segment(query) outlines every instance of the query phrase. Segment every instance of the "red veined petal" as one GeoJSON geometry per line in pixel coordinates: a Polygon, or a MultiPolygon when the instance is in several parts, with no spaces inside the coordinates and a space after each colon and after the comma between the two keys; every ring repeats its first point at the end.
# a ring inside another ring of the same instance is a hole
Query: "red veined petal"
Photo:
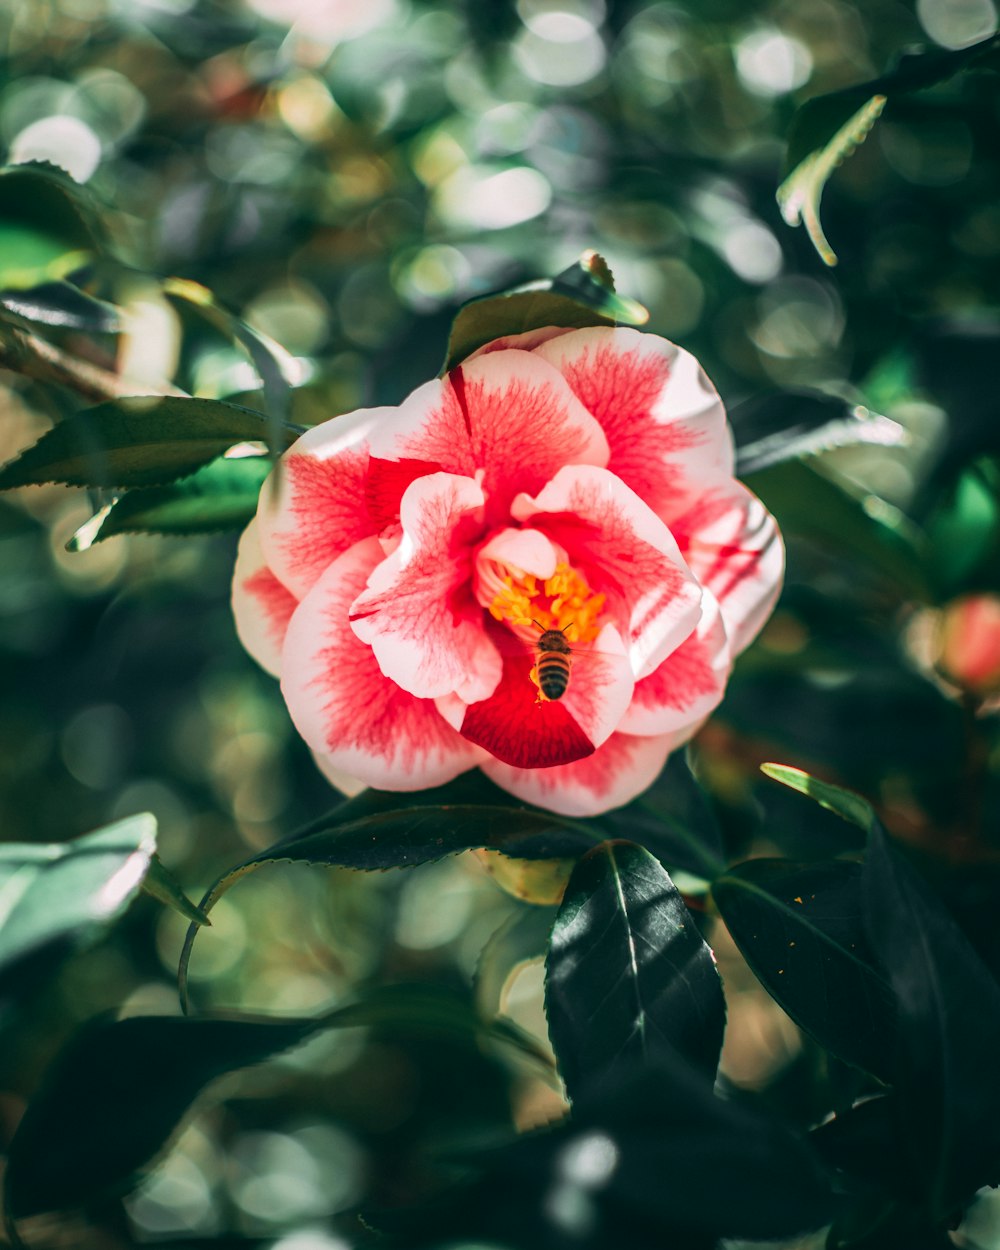
{"type": "Polygon", "coordinates": [[[263,668],[275,676],[279,675],[281,651],[289,620],[299,601],[274,575],[266,565],[261,549],[256,521],[251,521],[244,531],[239,543],[232,584],[232,604],[237,633],[244,647],[263,668]]]}
{"type": "Polygon", "coordinates": [[[601,423],[611,451],[607,466],[667,523],[710,483],[731,476],[733,469],[732,443],[723,404],[695,357],[665,339],[628,328],[591,327],[555,337],[536,347],[533,352],[558,368],[584,406],[601,423]]]}
{"type": "Polygon", "coordinates": [[[672,533],[648,506],[609,470],[588,466],[569,466],[559,471],[534,499],[522,494],[513,502],[512,515],[542,531],[566,550],[569,563],[583,573],[592,591],[607,595],[606,615],[622,624],[633,673],[639,679],[655,669],[697,625],[701,611],[701,590],[684,561],[672,533]]]}
{"type": "Polygon", "coordinates": [[[472,595],[473,549],[481,534],[483,492],[473,479],[440,472],[416,480],[408,487],[401,504],[403,540],[393,553],[379,563],[349,611],[355,635],[371,647],[383,672],[406,691],[420,698],[434,698],[453,692],[469,702],[490,695],[500,679],[500,657],[484,630],[484,612],[472,595]]]}
{"type": "Polygon", "coordinates": [[[685,557],[696,576],[718,601],[733,655],[739,654],[755,636],[769,616],[780,593],[784,567],[784,548],[776,523],[760,501],[741,483],[733,481],[708,492],[671,526],[685,557]]]}
{"type": "Polygon", "coordinates": [[[704,592],[702,617],[695,631],[649,675],[636,683],[633,700],[619,728],[625,733],[641,735],[657,735],[682,731],[698,724],[722,701],[731,665],[730,648],[718,604],[710,592],[704,592]]]}
{"type": "Polygon", "coordinates": [[[287,632],[282,660],[282,691],[296,728],[322,762],[320,766],[387,790],[413,790],[444,783],[478,762],[483,755],[445,722],[432,701],[412,697],[383,674],[370,648],[357,639],[348,622],[349,607],[364,585],[373,567],[384,557],[376,539],[367,539],[355,545],[330,566],[296,610],[287,632]]]}

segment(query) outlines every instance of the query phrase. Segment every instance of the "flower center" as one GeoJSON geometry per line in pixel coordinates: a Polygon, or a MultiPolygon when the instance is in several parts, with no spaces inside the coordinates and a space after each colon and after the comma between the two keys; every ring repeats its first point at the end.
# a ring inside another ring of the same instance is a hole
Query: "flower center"
{"type": "Polygon", "coordinates": [[[570,643],[589,643],[595,639],[600,631],[599,618],[607,596],[594,593],[581,573],[568,564],[560,562],[550,578],[544,579],[502,566],[496,568],[497,577],[492,587],[496,592],[488,607],[490,614],[498,621],[510,625],[519,636],[532,640],[537,639],[539,630],[559,630],[570,643]]]}

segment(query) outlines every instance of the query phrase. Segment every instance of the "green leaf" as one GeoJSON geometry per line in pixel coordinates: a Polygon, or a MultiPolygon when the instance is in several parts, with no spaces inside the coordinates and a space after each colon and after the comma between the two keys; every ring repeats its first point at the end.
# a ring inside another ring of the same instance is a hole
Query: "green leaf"
{"type": "Polygon", "coordinates": [[[206,320],[246,353],[261,381],[267,415],[267,443],[276,457],[284,448],[284,432],[289,416],[295,364],[292,358],[284,348],[234,315],[220,304],[209,289],[191,280],[171,278],[164,281],[163,288],[167,295],[184,300],[198,311],[206,320]]]}
{"type": "Polygon", "coordinates": [[[98,246],[99,222],[95,203],[87,189],[76,183],[62,170],[44,163],[29,163],[0,169],[0,289],[25,289],[62,278],[85,263],[98,246]]]}
{"type": "Polygon", "coordinates": [[[268,456],[222,456],[180,481],[164,486],[133,489],[104,511],[80,528],[67,545],[70,551],[85,550],[95,542],[126,532],[161,533],[179,535],[209,532],[244,527],[255,515],[261,485],[273,466],[268,456]]]}
{"type": "Polygon", "coordinates": [[[876,821],[874,809],[868,801],[854,792],[821,780],[798,768],[774,763],[763,763],[760,769],[765,775],[792,789],[813,799],[823,807],[853,824],[866,833],[870,833],[876,821]]]}
{"type": "Polygon", "coordinates": [[[858,404],[850,404],[840,397],[815,392],[787,390],[754,397],[735,406],[729,413],[737,448],[737,475],[744,477],[780,463],[848,445],[865,444],[895,446],[907,442],[907,432],[897,423],[858,404]]]}
{"type": "Polygon", "coordinates": [[[546,1005],[550,1035],[570,1098],[575,1101],[633,1069],[658,1064],[664,1051],[682,1056],[714,1080],[725,1024],[725,1002],[714,958],[668,874],[654,857],[640,847],[622,842],[606,842],[583,857],[570,878],[552,933],[546,965],[546,1005]]]}
{"type": "Polygon", "coordinates": [[[818,544],[852,562],[859,562],[909,596],[922,600],[930,597],[923,559],[916,536],[899,513],[873,496],[861,499],[802,460],[773,465],[755,474],[748,484],[774,515],[783,533],[818,544]]]}
{"type": "Polygon", "coordinates": [[[32,978],[25,975],[37,958],[70,951],[97,940],[133,900],[148,873],[155,849],[156,821],[149,813],[133,816],[64,844],[0,844],[0,988],[5,996],[31,988],[32,978]]]}
{"type": "MultiPolygon", "coordinates": [[[[514,802],[509,795],[478,774],[470,772],[441,787],[413,793],[366,791],[335,808],[329,815],[224,873],[205,894],[200,907],[209,914],[220,897],[241,877],[265,865],[281,862],[334,866],[366,871],[418,866],[469,849],[488,847],[513,856],[534,859],[549,859],[580,855],[600,840],[600,835],[586,824],[514,802]]],[[[178,979],[182,1003],[187,1003],[187,970],[198,928],[190,927],[179,962],[178,979]]]]}
{"type": "Polygon", "coordinates": [[[167,906],[178,912],[181,916],[198,925],[211,925],[209,917],[188,898],[173,875],[162,863],[158,855],[153,854],[147,874],[142,884],[143,891],[167,906]]]}
{"type": "Polygon", "coordinates": [[[594,252],[585,252],[575,264],[554,278],[540,280],[510,290],[471,301],[460,309],[453,325],[443,372],[447,372],[485,344],[495,339],[552,326],[571,328],[618,324],[643,325],[648,319],[648,311],[635,301],[617,295],[606,262],[594,252]]]}
{"type": "Polygon", "coordinates": [[[785,221],[790,226],[803,224],[819,256],[829,267],[837,264],[837,258],[824,233],[820,220],[820,203],[826,183],[836,168],[867,136],[886,104],[886,96],[877,94],[867,99],[835,132],[826,142],[803,159],[784,180],[777,191],[777,200],[785,221]]]}
{"type": "Polygon", "coordinates": [[[222,401],[171,397],[135,397],[102,404],[74,415],[45,434],[38,442],[0,469],[0,489],[51,482],[83,486],[116,487],[160,485],[193,472],[240,442],[265,439],[267,431],[266,419],[260,414],[222,401]]]}
{"type": "Polygon", "coordinates": [[[65,281],[45,282],[24,291],[0,290],[0,304],[9,312],[25,320],[54,327],[80,329],[93,333],[116,333],[120,327],[119,313],[114,305],[94,297],[65,281]]]}
{"type": "Polygon", "coordinates": [[[770,994],[803,1030],[838,1058],[890,1083],[897,1073],[897,1034],[895,996],[869,949],[863,925],[860,864],[835,860],[806,864],[761,857],[736,866],[713,883],[712,894],[724,922],[750,967],[770,994]]]}
{"type": "Polygon", "coordinates": [[[776,195],[786,221],[793,226],[803,222],[820,257],[829,265],[836,265],[836,257],[825,237],[819,219],[820,200],[826,183],[836,167],[864,140],[890,98],[942,83],[976,62],[986,65],[997,62],[998,35],[957,51],[932,50],[904,55],[894,69],[876,79],[814,98],[803,104],[796,114],[789,133],[785,177],[776,195]]]}
{"type": "Polygon", "coordinates": [[[872,948],[882,964],[898,1001],[901,1027],[900,1068],[896,1080],[903,1147],[925,1195],[925,1208],[935,1220],[943,1221],[981,1186],[1000,1182],[1000,1070],[996,1061],[1000,1039],[1000,986],[937,895],[890,843],[878,821],[872,823],[863,877],[865,923],[872,948]]]}
{"type": "Polygon", "coordinates": [[[300,1043],[321,1030],[359,1027],[404,1028],[476,1043],[487,1039],[515,1046],[535,1061],[545,1062],[536,1045],[512,1025],[483,1026],[464,999],[450,993],[418,987],[382,987],[323,1016],[309,1019],[134,1017],[117,1022],[101,1019],[84,1027],[57,1058],[29,1106],[11,1143],[6,1181],[8,1216],[16,1220],[47,1211],[67,1209],[128,1188],[140,1170],[161,1150],[195,1097],[215,1077],[261,1061],[300,1043]]]}

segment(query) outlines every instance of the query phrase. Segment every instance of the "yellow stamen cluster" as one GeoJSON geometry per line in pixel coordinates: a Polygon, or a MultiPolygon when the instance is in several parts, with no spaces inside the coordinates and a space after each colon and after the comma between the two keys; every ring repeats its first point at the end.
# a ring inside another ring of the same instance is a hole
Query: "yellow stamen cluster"
{"type": "Polygon", "coordinates": [[[537,628],[561,630],[570,643],[590,643],[596,638],[600,630],[599,619],[606,596],[592,592],[584,577],[569,565],[561,562],[549,578],[541,579],[531,574],[506,572],[500,579],[502,587],[489,606],[490,614],[499,621],[507,623],[520,630],[526,628],[537,636],[537,628]]]}

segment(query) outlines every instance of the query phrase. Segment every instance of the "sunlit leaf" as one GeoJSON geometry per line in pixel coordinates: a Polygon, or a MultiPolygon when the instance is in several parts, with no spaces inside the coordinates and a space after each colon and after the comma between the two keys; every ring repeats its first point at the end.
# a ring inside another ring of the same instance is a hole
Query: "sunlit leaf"
{"type": "Polygon", "coordinates": [[[321,1030],[366,1027],[418,1030],[429,1035],[477,1041],[496,1041],[512,1046],[538,1062],[545,1062],[536,1045],[511,1024],[483,1025],[463,998],[445,991],[418,987],[382,987],[322,1016],[306,1019],[134,1017],[119,1021],[97,1020],[84,1027],[57,1058],[28,1107],[10,1147],[6,1184],[8,1217],[18,1220],[34,1214],[75,1207],[102,1195],[124,1192],[164,1145],[196,1096],[215,1077],[262,1061],[300,1043],[321,1030]]]}
{"type": "Polygon", "coordinates": [[[150,868],[156,844],[156,820],[148,813],[126,819],[65,843],[47,844],[10,843],[0,846],[0,988],[5,996],[24,988],[22,972],[34,958],[70,951],[98,939],[136,896],[150,868]]]}
{"type": "Polygon", "coordinates": [[[972,64],[996,65],[997,35],[955,52],[937,49],[905,54],[894,68],[876,79],[810,99],[797,111],[789,134],[785,178],[776,194],[785,220],[793,226],[802,221],[820,257],[829,265],[836,265],[836,257],[825,236],[819,218],[820,201],[826,182],[839,164],[865,139],[889,99],[944,82],[972,64]]]}
{"type": "Polygon", "coordinates": [[[193,472],[240,442],[262,440],[267,434],[267,421],[261,414],[222,401],[168,397],[136,397],[105,403],[84,411],[59,424],[18,457],[0,469],[0,489],[51,482],[85,486],[122,487],[160,485],[193,472]]]}
{"type": "Polygon", "coordinates": [[[28,163],[0,169],[0,290],[22,290],[62,278],[86,262],[98,246],[99,220],[96,205],[89,191],[75,182],[62,169],[43,163],[28,163]]]}
{"type": "Polygon", "coordinates": [[[179,535],[212,532],[245,526],[255,515],[260,488],[273,463],[266,455],[232,458],[220,457],[182,480],[163,486],[132,489],[104,512],[97,527],[88,522],[68,544],[70,550],[82,550],[113,535],[130,532],[162,533],[179,535]]]}
{"type": "Polygon", "coordinates": [[[906,431],[898,423],[856,404],[848,404],[841,398],[816,392],[787,390],[754,397],[730,409],[729,415],[737,447],[737,475],[745,476],[780,463],[844,446],[865,443],[893,447],[907,441],[906,431]]]}
{"type": "Polygon", "coordinates": [[[82,291],[68,282],[52,281],[21,291],[0,291],[0,305],[18,317],[39,324],[62,328],[82,329],[92,333],[115,333],[121,325],[117,308],[82,291]]]}
{"type": "Polygon", "coordinates": [[[826,183],[836,168],[866,137],[885,106],[885,95],[873,95],[847,119],[824,144],[808,154],[789,174],[778,189],[777,198],[785,221],[792,226],[803,224],[819,256],[829,267],[837,264],[837,258],[823,231],[820,220],[820,203],[826,183]]]}
{"type": "Polygon", "coordinates": [[[550,1035],[568,1091],[573,1101],[636,1068],[657,1064],[664,1050],[678,1053],[713,1079],[717,1068],[726,1015],[721,983],[712,953],[702,938],[686,905],[659,861],[640,847],[622,842],[606,842],[582,858],[571,877],[553,929],[546,965],[546,1005],[550,1035]]]}
{"type": "Polygon", "coordinates": [[[736,944],[761,983],[798,1025],[838,1058],[888,1082],[895,1077],[897,1038],[895,997],[869,949],[863,923],[859,864],[835,860],[806,864],[760,857],[735,866],[712,884],[712,896],[736,944]]]}
{"type": "Polygon", "coordinates": [[[497,338],[550,326],[570,328],[617,324],[640,325],[648,321],[648,312],[641,304],[616,294],[610,272],[603,258],[588,251],[572,266],[555,278],[539,280],[511,290],[471,301],[459,311],[452,328],[444,371],[451,369],[483,345],[497,338]]]}
{"type": "Polygon", "coordinates": [[[870,833],[876,819],[872,805],[861,796],[851,791],[820,779],[799,768],[775,763],[761,764],[761,771],[767,776],[792,789],[813,799],[823,807],[855,825],[866,833],[870,833]]]}

